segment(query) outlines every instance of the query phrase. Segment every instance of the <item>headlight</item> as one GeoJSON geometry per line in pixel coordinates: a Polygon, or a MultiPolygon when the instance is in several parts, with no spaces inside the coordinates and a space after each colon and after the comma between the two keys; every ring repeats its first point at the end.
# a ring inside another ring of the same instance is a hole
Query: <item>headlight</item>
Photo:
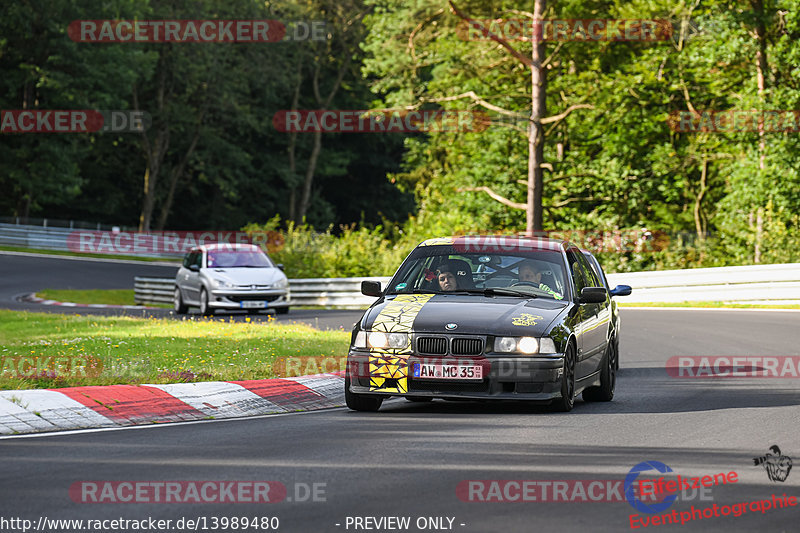
{"type": "Polygon", "coordinates": [[[548,337],[544,337],[540,339],[540,353],[557,353],[557,351],[553,339],[548,337]]]}
{"type": "Polygon", "coordinates": [[[525,354],[533,354],[539,352],[539,344],[537,339],[532,337],[524,337],[519,340],[517,347],[519,351],[525,354]]]}
{"type": "MultiPolygon", "coordinates": [[[[511,353],[534,354],[539,353],[540,349],[540,340],[533,337],[496,337],[494,344],[494,351],[501,353],[511,353]]],[[[550,338],[543,338],[542,351],[545,347],[544,341],[549,341],[550,345],[554,344],[550,338]]],[[[554,345],[552,351],[546,353],[555,353],[554,345]]],[[[551,347],[547,346],[548,350],[551,347]]]]}
{"type": "Polygon", "coordinates": [[[381,332],[370,332],[367,337],[368,343],[370,347],[375,348],[386,348],[388,345],[388,339],[385,333],[381,332]]]}
{"type": "Polygon", "coordinates": [[[355,347],[353,348],[366,349],[367,345],[367,339],[366,334],[363,330],[359,330],[356,335],[355,340],[353,346],[355,347]]]}
{"type": "Polygon", "coordinates": [[[495,351],[505,353],[515,352],[517,346],[517,342],[516,338],[512,337],[499,337],[495,339],[495,351]]]}
{"type": "Polygon", "coordinates": [[[384,349],[388,348],[395,349],[400,349],[407,348],[409,344],[409,335],[406,333],[396,333],[370,332],[367,335],[367,341],[370,348],[375,348],[384,349]]]}
{"type": "Polygon", "coordinates": [[[390,348],[395,349],[402,349],[407,347],[409,343],[409,339],[408,334],[404,333],[390,333],[388,336],[388,343],[390,348]]]}
{"type": "Polygon", "coordinates": [[[274,284],[274,288],[282,289],[288,287],[288,279],[286,278],[281,278],[274,284]]]}
{"type": "Polygon", "coordinates": [[[222,280],[216,279],[212,279],[213,284],[214,283],[219,287],[229,289],[236,288],[236,285],[232,283],[222,280]]]}

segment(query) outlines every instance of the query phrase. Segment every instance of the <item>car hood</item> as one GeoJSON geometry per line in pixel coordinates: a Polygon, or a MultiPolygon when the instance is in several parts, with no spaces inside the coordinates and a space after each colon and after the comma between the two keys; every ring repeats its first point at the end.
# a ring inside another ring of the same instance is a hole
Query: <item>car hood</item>
{"type": "Polygon", "coordinates": [[[468,334],[485,334],[505,336],[541,336],[547,333],[550,325],[558,316],[567,310],[569,303],[546,298],[528,299],[500,296],[434,294],[432,298],[428,295],[391,295],[379,301],[367,311],[362,319],[362,328],[370,330],[377,325],[397,323],[391,330],[398,331],[409,328],[414,332],[468,334]],[[447,329],[446,324],[456,324],[456,329],[447,329]]]}
{"type": "Polygon", "coordinates": [[[286,277],[280,269],[272,267],[266,267],[264,268],[208,268],[203,270],[204,274],[211,278],[224,281],[238,285],[260,285],[273,284],[286,277]]]}

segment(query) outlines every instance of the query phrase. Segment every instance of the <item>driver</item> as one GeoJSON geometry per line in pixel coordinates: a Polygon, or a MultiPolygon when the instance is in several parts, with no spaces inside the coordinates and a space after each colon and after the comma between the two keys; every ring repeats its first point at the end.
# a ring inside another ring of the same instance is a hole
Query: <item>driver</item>
{"type": "Polygon", "coordinates": [[[519,276],[519,282],[525,282],[529,283],[553,296],[556,299],[560,299],[564,298],[561,294],[555,291],[547,285],[541,282],[542,272],[536,262],[529,260],[522,262],[518,268],[519,276]]]}

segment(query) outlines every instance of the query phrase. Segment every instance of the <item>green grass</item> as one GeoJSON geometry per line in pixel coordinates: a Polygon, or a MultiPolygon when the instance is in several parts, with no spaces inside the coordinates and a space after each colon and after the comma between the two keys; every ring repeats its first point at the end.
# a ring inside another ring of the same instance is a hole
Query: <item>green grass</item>
{"type": "Polygon", "coordinates": [[[167,258],[156,258],[133,255],[100,254],[96,253],[81,253],[66,251],[35,249],[30,248],[9,246],[0,246],[0,251],[5,251],[24,252],[48,255],[70,256],[79,257],[109,259],[115,259],[132,260],[146,262],[169,262],[179,264],[181,260],[178,258],[173,259],[167,258]]]}
{"type": "MultiPolygon", "coordinates": [[[[83,304],[131,305],[136,305],[134,297],[134,290],[130,289],[108,290],[97,289],[93,290],[67,290],[47,289],[36,293],[36,296],[45,299],[50,299],[62,302],[67,302],[83,304]]],[[[147,304],[148,307],[168,308],[172,309],[172,304],[147,304]]]]}
{"type": "Polygon", "coordinates": [[[135,305],[134,296],[134,291],[125,289],[117,290],[65,290],[47,289],[36,294],[40,298],[56,300],[56,301],[89,304],[132,305],[135,305]]]}
{"type": "Polygon", "coordinates": [[[277,357],[340,356],[347,353],[350,331],[320,331],[302,324],[286,324],[274,322],[235,322],[223,319],[193,320],[65,315],[0,310],[0,388],[4,390],[92,385],[189,382],[195,381],[258,379],[275,377],[271,364],[277,357]],[[95,358],[102,362],[102,370],[95,376],[72,376],[68,373],[44,372],[37,376],[21,376],[6,366],[22,357],[52,358],[77,356],[95,358]]]}
{"type": "Polygon", "coordinates": [[[800,309],[800,305],[792,305],[788,304],[782,305],[767,305],[730,303],[714,301],[682,302],[662,302],[640,303],[626,302],[617,300],[620,307],[663,307],[667,308],[671,307],[676,308],[688,307],[695,308],[731,308],[754,309],[800,309]]]}

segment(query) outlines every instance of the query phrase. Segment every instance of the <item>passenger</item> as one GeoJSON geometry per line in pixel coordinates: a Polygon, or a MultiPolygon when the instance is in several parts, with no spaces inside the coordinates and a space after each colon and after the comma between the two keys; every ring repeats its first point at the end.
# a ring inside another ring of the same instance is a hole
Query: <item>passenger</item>
{"type": "Polygon", "coordinates": [[[457,279],[450,264],[442,264],[437,271],[437,278],[441,291],[455,291],[457,288],[457,279]]]}

